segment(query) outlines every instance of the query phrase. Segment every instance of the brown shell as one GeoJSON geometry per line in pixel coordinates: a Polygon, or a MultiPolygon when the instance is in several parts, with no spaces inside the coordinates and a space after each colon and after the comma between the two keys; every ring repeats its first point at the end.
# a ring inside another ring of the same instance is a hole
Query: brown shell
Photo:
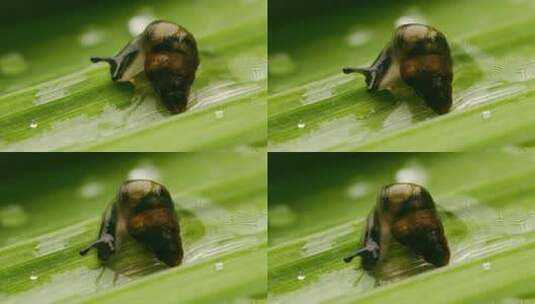
{"type": "Polygon", "coordinates": [[[144,71],[154,89],[170,112],[175,113],[180,113],[186,110],[191,89],[200,61],[196,41],[193,35],[185,28],[171,22],[158,20],[149,24],[142,34],[131,41],[114,57],[92,57],[91,62],[105,62],[109,64],[112,80],[119,82],[131,82],[140,72],[144,71]]]}
{"type": "Polygon", "coordinates": [[[183,258],[183,251],[178,220],[175,211],[172,199],[166,188],[161,184],[148,180],[133,180],[125,182],[121,187],[116,199],[106,210],[102,220],[98,238],[94,243],[80,251],[80,255],[85,255],[94,247],[97,251],[98,257],[104,263],[116,252],[116,246],[122,237],[119,231],[120,226],[126,227],[126,231],[136,240],[149,248],[159,260],[170,266],[175,266],[180,264],[183,258]]]}
{"type": "Polygon", "coordinates": [[[453,65],[449,46],[445,35],[436,29],[427,25],[415,24],[409,24],[400,27],[396,32],[394,39],[394,44],[393,49],[398,52],[400,64],[400,74],[403,81],[415,91],[426,103],[430,107],[439,114],[443,114],[448,113],[452,105],[452,84],[453,78],[452,65],[453,65]]]}
{"type": "Polygon", "coordinates": [[[436,211],[434,202],[428,191],[423,187],[415,184],[405,183],[398,183],[383,187],[378,197],[376,205],[367,220],[367,226],[363,236],[361,248],[356,255],[345,260],[349,262],[352,257],[360,256],[363,269],[371,272],[385,253],[386,242],[394,240],[412,250],[417,256],[421,256],[425,261],[437,267],[445,266],[449,263],[450,253],[447,241],[440,218],[436,211]]]}
{"type": "Polygon", "coordinates": [[[135,239],[146,246],[155,253],[158,259],[170,266],[175,266],[181,263],[183,256],[183,251],[180,234],[180,230],[172,199],[166,188],[162,185],[152,181],[146,180],[133,180],[125,183],[121,188],[119,196],[118,205],[119,214],[124,217],[128,233],[135,239]]]}
{"type": "Polygon", "coordinates": [[[400,183],[386,186],[382,189],[379,200],[378,209],[378,213],[381,214],[393,237],[399,242],[412,250],[426,261],[438,267],[447,265],[449,263],[450,253],[443,226],[440,218],[436,211],[435,204],[429,192],[423,187],[418,185],[407,183],[400,183]]]}
{"type": "Polygon", "coordinates": [[[413,89],[416,94],[422,98],[429,107],[439,114],[445,114],[451,109],[452,101],[453,63],[449,46],[445,35],[431,26],[420,24],[406,24],[397,28],[392,39],[383,50],[371,66],[366,68],[344,68],[344,73],[359,73],[365,76],[369,92],[391,88],[391,83],[396,83],[397,78],[402,83],[413,89]]]}
{"type": "Polygon", "coordinates": [[[181,26],[171,23],[163,21],[157,21],[150,24],[142,35],[142,39],[141,43],[145,53],[145,60],[144,67],[146,75],[151,82],[154,88],[168,109],[174,113],[179,113],[186,110],[191,88],[195,78],[197,69],[199,65],[199,59],[196,40],[191,33],[181,26]]]}

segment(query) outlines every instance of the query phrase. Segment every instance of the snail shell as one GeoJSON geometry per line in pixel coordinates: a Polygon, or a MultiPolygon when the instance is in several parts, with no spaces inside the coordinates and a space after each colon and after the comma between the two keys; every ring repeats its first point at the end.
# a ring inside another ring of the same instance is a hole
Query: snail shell
{"type": "Polygon", "coordinates": [[[142,34],[131,41],[114,57],[92,57],[91,62],[107,62],[110,66],[112,80],[118,82],[133,82],[134,78],[144,71],[156,92],[161,98],[166,107],[173,113],[180,113],[186,110],[191,89],[200,62],[195,38],[186,28],[173,23],[161,20],[150,23],[142,34]]]}
{"type": "Polygon", "coordinates": [[[106,262],[117,250],[124,233],[128,233],[133,238],[150,249],[156,256],[160,260],[169,266],[175,266],[180,264],[184,255],[180,234],[180,230],[172,199],[167,189],[162,185],[150,180],[132,180],[126,182],[121,186],[116,200],[106,210],[102,219],[98,240],[80,251],[80,255],[85,255],[94,247],[97,251],[97,255],[102,262],[106,262]]]}
{"type": "Polygon", "coordinates": [[[449,264],[450,252],[442,223],[436,211],[434,202],[430,194],[423,186],[407,183],[399,183],[383,187],[380,193],[375,207],[367,219],[367,225],[362,240],[362,248],[355,254],[344,259],[347,262],[360,255],[363,269],[367,271],[372,271],[381,259],[386,255],[390,242],[395,241],[406,247],[427,262],[438,268],[449,264]]]}
{"type": "Polygon", "coordinates": [[[452,107],[452,86],[453,76],[452,67],[453,63],[449,46],[445,35],[433,27],[421,24],[407,24],[399,27],[395,32],[392,40],[380,54],[373,64],[367,68],[345,68],[343,73],[362,73],[365,77],[369,91],[391,90],[400,85],[405,85],[413,89],[416,94],[422,98],[429,107],[439,114],[446,114],[452,107]]]}

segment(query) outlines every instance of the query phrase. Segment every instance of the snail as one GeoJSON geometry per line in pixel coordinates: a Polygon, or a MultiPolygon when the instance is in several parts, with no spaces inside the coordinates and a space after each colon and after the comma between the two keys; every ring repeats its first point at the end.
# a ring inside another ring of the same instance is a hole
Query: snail
{"type": "Polygon", "coordinates": [[[450,252],[441,219],[437,213],[433,199],[428,191],[423,187],[415,184],[405,183],[398,183],[383,187],[378,197],[376,205],[368,217],[361,248],[354,254],[343,259],[347,263],[351,262],[355,257],[360,257],[362,268],[370,273],[386,255],[393,242],[397,242],[428,263],[437,267],[449,265],[450,252]]]}
{"type": "Polygon", "coordinates": [[[134,82],[134,78],[144,71],[147,77],[169,111],[176,114],[186,110],[191,89],[200,62],[195,38],[186,28],[170,22],[158,20],[149,24],[142,34],[132,40],[114,57],[91,57],[92,63],[105,62],[110,65],[111,79],[116,82],[134,82]]]}
{"type": "Polygon", "coordinates": [[[108,206],[103,215],[97,241],[79,251],[83,257],[92,249],[96,249],[98,258],[101,262],[106,263],[115,252],[119,249],[122,238],[127,233],[154,253],[159,260],[171,267],[179,265],[183,257],[183,250],[180,233],[180,229],[173,202],[168,190],[161,184],[148,180],[130,180],[122,184],[114,202],[108,206]]]}
{"type": "Polygon", "coordinates": [[[372,65],[367,68],[344,68],[343,72],[347,74],[354,73],[359,73],[365,76],[368,91],[372,92],[384,90],[393,90],[397,87],[409,86],[427,105],[437,113],[442,114],[449,112],[452,105],[452,88],[453,74],[452,69],[453,61],[451,57],[450,49],[445,35],[433,27],[421,24],[406,24],[397,28],[390,43],[384,49],[372,65]]]}

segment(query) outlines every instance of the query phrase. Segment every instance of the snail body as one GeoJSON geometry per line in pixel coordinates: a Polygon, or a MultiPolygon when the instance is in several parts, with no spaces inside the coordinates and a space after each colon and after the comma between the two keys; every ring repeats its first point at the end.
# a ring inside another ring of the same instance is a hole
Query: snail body
{"type": "Polygon", "coordinates": [[[102,218],[98,239],[92,244],[80,251],[80,255],[85,255],[93,248],[97,250],[97,256],[103,263],[107,262],[120,246],[121,240],[126,233],[153,252],[159,260],[170,266],[175,266],[180,264],[183,258],[183,250],[180,233],[180,229],[173,202],[168,190],[162,185],[148,180],[132,180],[124,183],[120,188],[116,199],[106,210],[102,218]]]}
{"type": "Polygon", "coordinates": [[[191,89],[196,76],[196,72],[200,63],[196,41],[193,35],[183,27],[167,21],[155,21],[148,25],[142,34],[131,41],[114,57],[92,57],[91,62],[105,62],[109,64],[112,80],[118,82],[133,82],[136,76],[144,71],[154,89],[170,112],[175,113],[180,113],[186,110],[191,89]]]}
{"type": "Polygon", "coordinates": [[[359,73],[365,76],[367,87],[370,92],[385,90],[393,90],[401,85],[410,87],[432,110],[439,114],[445,114],[451,109],[452,103],[453,61],[451,57],[450,47],[444,34],[433,27],[421,24],[406,24],[397,28],[391,41],[383,50],[371,66],[366,68],[343,68],[344,73],[359,73]]]}
{"type": "Polygon", "coordinates": [[[449,264],[450,252],[442,223],[437,213],[433,199],[426,189],[419,185],[404,183],[399,183],[383,187],[378,197],[376,205],[368,217],[365,231],[363,235],[361,248],[354,254],[344,259],[348,264],[356,257],[361,257],[361,264],[363,269],[372,273],[375,268],[387,254],[392,242],[397,242],[428,263],[438,268],[449,264]]]}

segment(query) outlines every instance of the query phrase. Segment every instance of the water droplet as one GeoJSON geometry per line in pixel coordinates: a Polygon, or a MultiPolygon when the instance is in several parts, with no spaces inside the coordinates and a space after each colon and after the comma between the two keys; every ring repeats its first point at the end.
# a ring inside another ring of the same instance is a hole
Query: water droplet
{"type": "Polygon", "coordinates": [[[349,35],[347,39],[347,42],[349,45],[354,47],[363,45],[370,41],[372,34],[371,32],[363,30],[357,30],[349,35]]]}
{"type": "Polygon", "coordinates": [[[157,19],[150,13],[142,13],[144,14],[137,15],[131,18],[128,22],[128,29],[130,33],[133,37],[140,35],[150,23],[157,19]]]}
{"type": "Polygon", "coordinates": [[[488,271],[489,269],[490,271],[492,266],[490,262],[486,262],[482,264],[482,268],[487,271],[488,271]]]}
{"type": "Polygon", "coordinates": [[[87,199],[92,199],[97,197],[102,193],[103,189],[103,185],[99,182],[93,181],[94,182],[90,182],[86,183],[80,188],[79,193],[82,198],[87,199]]]}
{"type": "Polygon", "coordinates": [[[304,129],[306,126],[306,125],[303,121],[299,121],[298,125],[296,126],[300,129],[304,129]]]}
{"type": "Polygon", "coordinates": [[[354,114],[350,114],[339,118],[332,119],[328,121],[314,125],[314,132],[309,132],[306,136],[302,136],[293,140],[287,141],[281,144],[277,143],[272,143],[270,146],[270,151],[277,151],[300,150],[307,150],[329,149],[336,145],[343,144],[348,137],[351,136],[353,142],[360,142],[368,138],[371,132],[369,128],[361,123],[356,119],[354,114]]]}
{"type": "Polygon", "coordinates": [[[30,128],[34,129],[38,127],[38,125],[37,121],[33,120],[30,122],[30,128]]]}
{"type": "Polygon", "coordinates": [[[0,226],[9,228],[18,227],[23,225],[28,221],[28,216],[24,209],[19,205],[8,205],[0,208],[0,226]]]}
{"type": "Polygon", "coordinates": [[[38,275],[34,272],[33,271],[30,275],[30,280],[34,281],[38,279],[38,275]]]}
{"type": "Polygon", "coordinates": [[[268,222],[270,227],[284,227],[292,224],[296,219],[296,215],[290,207],[286,205],[278,205],[269,208],[269,212],[268,222]]]}
{"type": "Polygon", "coordinates": [[[347,194],[350,198],[354,199],[358,199],[363,197],[367,195],[371,186],[367,183],[363,182],[358,182],[349,186],[347,190],[347,194]]]}
{"type": "Polygon", "coordinates": [[[396,181],[399,183],[415,183],[421,185],[425,185],[427,182],[427,173],[425,168],[416,163],[414,163],[409,165],[402,168],[396,172],[396,181]]]}
{"type": "Polygon", "coordinates": [[[84,47],[90,47],[95,46],[101,43],[104,39],[104,32],[101,31],[96,29],[88,29],[80,35],[79,40],[80,44],[84,47]]]}
{"type": "Polygon", "coordinates": [[[217,120],[218,118],[218,120],[224,118],[224,112],[223,110],[219,110],[215,112],[215,116],[217,120]]]}
{"type": "Polygon", "coordinates": [[[491,118],[492,116],[492,112],[490,111],[484,111],[481,113],[481,117],[485,120],[487,120],[491,118]]]}
{"type": "Polygon", "coordinates": [[[0,56],[0,73],[7,75],[17,75],[22,73],[29,69],[29,65],[23,56],[19,53],[11,52],[13,53],[8,53],[0,56]]]}
{"type": "Polygon", "coordinates": [[[269,74],[277,76],[281,76],[289,74],[295,71],[296,66],[289,54],[283,53],[279,53],[273,55],[269,57],[269,74]]]}
{"type": "Polygon", "coordinates": [[[224,263],[222,262],[217,262],[215,265],[215,270],[218,271],[219,271],[223,270],[224,266],[224,263]]]}
{"type": "Polygon", "coordinates": [[[157,181],[160,180],[160,173],[159,169],[150,163],[146,163],[146,164],[141,165],[131,170],[128,175],[128,179],[132,180],[141,179],[145,179],[157,181]]]}
{"type": "Polygon", "coordinates": [[[304,273],[305,272],[300,271],[298,274],[297,278],[300,282],[301,281],[305,280],[306,276],[304,273]]]}

